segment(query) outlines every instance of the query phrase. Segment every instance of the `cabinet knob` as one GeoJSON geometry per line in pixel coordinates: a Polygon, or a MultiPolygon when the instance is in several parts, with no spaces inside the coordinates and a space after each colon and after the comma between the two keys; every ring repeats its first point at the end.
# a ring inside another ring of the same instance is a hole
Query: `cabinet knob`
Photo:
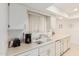
{"type": "Polygon", "coordinates": [[[10,25],[8,25],[8,28],[10,28],[10,25]]]}

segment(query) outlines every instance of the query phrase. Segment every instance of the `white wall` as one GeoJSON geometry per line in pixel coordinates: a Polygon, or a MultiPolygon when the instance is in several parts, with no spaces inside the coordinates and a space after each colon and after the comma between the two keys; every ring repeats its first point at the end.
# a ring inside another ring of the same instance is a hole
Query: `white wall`
{"type": "Polygon", "coordinates": [[[6,3],[0,3],[0,57],[2,55],[6,55],[8,43],[8,35],[7,37],[8,33],[8,4],[6,3]]]}
{"type": "Polygon", "coordinates": [[[71,42],[77,44],[79,44],[79,19],[72,19],[70,20],[69,21],[70,25],[71,23],[72,28],[70,29],[71,31],[70,30],[71,34],[70,32],[71,36],[71,42]]]}
{"type": "Polygon", "coordinates": [[[63,31],[71,35],[71,43],[79,44],[79,19],[73,19],[67,20],[69,19],[63,19],[61,20],[57,19],[56,24],[56,29],[59,31],[63,31]],[[59,24],[62,24],[62,28],[59,28],[59,24]]]}
{"type": "Polygon", "coordinates": [[[65,18],[61,19],[58,19],[57,17],[56,22],[56,31],[60,31],[68,33],[70,32],[69,24],[69,20],[65,18]]]}

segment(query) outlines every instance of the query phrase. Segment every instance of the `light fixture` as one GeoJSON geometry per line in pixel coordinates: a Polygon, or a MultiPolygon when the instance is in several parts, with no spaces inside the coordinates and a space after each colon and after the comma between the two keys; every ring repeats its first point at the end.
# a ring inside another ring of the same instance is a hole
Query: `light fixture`
{"type": "Polygon", "coordinates": [[[73,11],[78,11],[78,8],[74,8],[73,11]]]}

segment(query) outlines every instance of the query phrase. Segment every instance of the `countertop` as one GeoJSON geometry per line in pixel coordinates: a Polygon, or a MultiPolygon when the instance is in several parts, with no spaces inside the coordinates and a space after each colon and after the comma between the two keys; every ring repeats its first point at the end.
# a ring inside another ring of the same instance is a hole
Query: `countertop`
{"type": "Polygon", "coordinates": [[[7,55],[11,55],[12,56],[17,55],[23,53],[27,51],[30,51],[31,50],[42,46],[56,41],[66,37],[71,35],[68,34],[59,32],[60,33],[55,33],[52,38],[53,39],[49,41],[41,44],[33,43],[29,44],[21,43],[21,46],[19,47],[12,48],[14,47],[10,48],[8,48],[8,50],[7,55]]]}

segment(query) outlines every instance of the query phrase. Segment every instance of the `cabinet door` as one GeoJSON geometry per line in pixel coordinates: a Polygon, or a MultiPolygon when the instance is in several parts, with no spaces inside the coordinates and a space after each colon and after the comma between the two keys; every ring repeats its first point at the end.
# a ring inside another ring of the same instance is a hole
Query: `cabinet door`
{"type": "Polygon", "coordinates": [[[48,50],[42,52],[41,51],[39,56],[48,56],[48,50]]]}
{"type": "Polygon", "coordinates": [[[38,32],[39,30],[39,23],[40,17],[36,15],[30,14],[29,15],[29,26],[30,30],[29,28],[30,32],[38,32]]]}
{"type": "Polygon", "coordinates": [[[10,27],[10,29],[24,29],[24,26],[27,19],[26,13],[26,9],[23,7],[17,4],[10,4],[9,9],[9,22],[8,20],[10,27]]]}
{"type": "Polygon", "coordinates": [[[49,44],[48,44],[39,48],[39,55],[42,56],[55,56],[55,43],[54,42],[49,44]]]}
{"type": "Polygon", "coordinates": [[[16,56],[38,56],[38,47],[37,49],[31,50],[18,55],[16,56]]]}
{"type": "Polygon", "coordinates": [[[55,43],[54,42],[50,44],[50,49],[49,56],[55,56],[55,43]]]}
{"type": "Polygon", "coordinates": [[[46,44],[48,45],[45,45],[39,48],[39,56],[48,56],[50,52],[50,44],[46,44]]]}
{"type": "Polygon", "coordinates": [[[60,56],[61,54],[61,41],[59,40],[58,39],[55,43],[55,54],[56,56],[60,56]]]}
{"type": "Polygon", "coordinates": [[[64,38],[64,53],[68,48],[68,38],[64,38]]]}
{"type": "Polygon", "coordinates": [[[61,53],[60,51],[61,55],[62,55],[64,51],[64,40],[62,38],[61,43],[61,53]]]}
{"type": "Polygon", "coordinates": [[[67,46],[68,50],[70,47],[70,37],[67,37],[67,44],[68,48],[67,46]]]}
{"type": "Polygon", "coordinates": [[[37,51],[33,52],[30,54],[26,56],[38,56],[38,55],[37,51]]]}
{"type": "Polygon", "coordinates": [[[31,54],[27,55],[30,56],[38,56],[38,48],[36,49],[34,49],[31,54]]]}

